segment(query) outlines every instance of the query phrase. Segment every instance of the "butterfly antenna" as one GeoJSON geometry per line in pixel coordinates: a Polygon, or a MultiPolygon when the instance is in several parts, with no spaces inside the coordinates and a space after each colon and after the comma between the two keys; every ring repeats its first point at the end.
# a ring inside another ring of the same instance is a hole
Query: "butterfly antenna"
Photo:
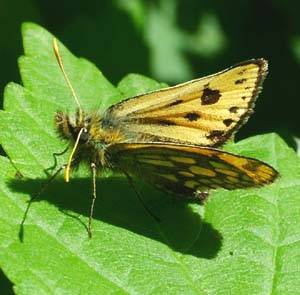
{"type": "Polygon", "coordinates": [[[55,37],[53,40],[53,49],[58,63],[65,79],[69,88],[76,103],[78,107],[79,111],[79,122],[82,122],[83,120],[83,112],[79,101],[72,85],[68,77],[64,68],[64,64],[63,64],[56,39],[55,37]]]}
{"type": "Polygon", "coordinates": [[[70,171],[72,160],[79,143],[80,138],[82,133],[85,129],[86,128],[81,128],[78,134],[73,148],[71,153],[69,157],[69,159],[65,168],[64,175],[65,181],[68,182],[69,182],[70,176],[70,171]]]}
{"type": "MultiPolygon", "coordinates": [[[[74,99],[78,107],[79,115],[79,123],[83,123],[83,111],[82,109],[79,101],[72,85],[69,78],[68,77],[66,72],[64,66],[59,50],[56,38],[54,38],[53,41],[53,49],[58,63],[65,79],[74,99]]],[[[81,128],[78,134],[75,144],[71,153],[67,164],[65,168],[64,177],[66,182],[69,182],[70,176],[70,170],[73,157],[78,146],[79,140],[81,135],[85,128],[81,128]]]]}

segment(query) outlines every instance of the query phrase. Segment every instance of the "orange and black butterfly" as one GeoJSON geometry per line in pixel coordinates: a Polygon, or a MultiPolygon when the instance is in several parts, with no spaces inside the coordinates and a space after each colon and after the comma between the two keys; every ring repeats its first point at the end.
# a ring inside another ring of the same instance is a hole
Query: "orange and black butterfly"
{"type": "Polygon", "coordinates": [[[73,146],[68,162],[65,166],[65,180],[69,182],[71,166],[75,166],[84,160],[90,164],[93,172],[94,194],[89,226],[90,234],[93,207],[96,196],[96,184],[95,179],[97,169],[109,168],[118,172],[123,172],[131,181],[131,176],[136,176],[165,192],[186,198],[202,198],[211,190],[218,188],[233,189],[257,187],[273,182],[278,175],[277,171],[267,164],[258,160],[229,153],[218,149],[223,144],[246,122],[253,110],[256,99],[260,91],[267,72],[267,61],[263,59],[254,59],[243,62],[218,73],[171,87],[132,97],[113,105],[103,112],[85,113],[66,74],[56,41],[54,39],[54,50],[57,60],[78,107],[77,113],[71,115],[58,111],[55,115],[55,121],[57,130],[61,138],[70,141],[73,146]]]}

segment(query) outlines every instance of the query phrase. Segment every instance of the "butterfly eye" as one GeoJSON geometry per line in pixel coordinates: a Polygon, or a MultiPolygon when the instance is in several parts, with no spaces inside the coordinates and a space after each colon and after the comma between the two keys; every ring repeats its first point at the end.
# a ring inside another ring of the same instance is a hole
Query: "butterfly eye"
{"type": "Polygon", "coordinates": [[[80,136],[80,142],[85,143],[87,142],[89,137],[89,133],[87,128],[83,128],[82,132],[80,136]]]}

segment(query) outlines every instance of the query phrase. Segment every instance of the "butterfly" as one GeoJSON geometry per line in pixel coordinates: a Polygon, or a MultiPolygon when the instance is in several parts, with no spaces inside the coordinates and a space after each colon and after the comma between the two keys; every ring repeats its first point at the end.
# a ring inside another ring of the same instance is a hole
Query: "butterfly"
{"type": "Polygon", "coordinates": [[[63,169],[65,180],[69,182],[71,168],[85,162],[90,164],[93,174],[93,199],[88,229],[90,237],[92,217],[96,196],[96,175],[98,170],[109,168],[114,171],[124,173],[132,185],[132,176],[135,176],[165,192],[184,198],[205,198],[210,190],[224,188],[228,190],[262,186],[271,183],[276,179],[278,172],[269,165],[261,161],[223,151],[219,149],[248,119],[253,112],[254,105],[267,73],[268,63],[263,59],[250,59],[215,74],[174,86],[135,96],[124,100],[111,106],[104,112],[85,113],[66,73],[56,40],[54,39],[53,46],[55,55],[63,75],[78,107],[77,111],[73,116],[58,110],[55,115],[55,123],[58,134],[61,138],[70,142],[73,147],[67,163],[59,171],[63,169]]]}

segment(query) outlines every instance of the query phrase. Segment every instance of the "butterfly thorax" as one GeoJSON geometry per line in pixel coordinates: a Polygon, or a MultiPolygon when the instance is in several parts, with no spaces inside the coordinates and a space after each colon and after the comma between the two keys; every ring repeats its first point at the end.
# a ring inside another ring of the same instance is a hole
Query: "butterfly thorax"
{"type": "Polygon", "coordinates": [[[120,130],[108,126],[104,127],[103,126],[100,114],[94,113],[88,115],[78,110],[73,118],[67,114],[60,111],[57,111],[55,115],[55,123],[57,131],[60,137],[73,143],[75,143],[78,137],[78,149],[76,153],[75,161],[76,163],[76,158],[81,161],[83,160],[89,163],[96,163],[106,167],[106,163],[104,154],[107,147],[112,144],[124,141],[124,137],[120,130]]]}

